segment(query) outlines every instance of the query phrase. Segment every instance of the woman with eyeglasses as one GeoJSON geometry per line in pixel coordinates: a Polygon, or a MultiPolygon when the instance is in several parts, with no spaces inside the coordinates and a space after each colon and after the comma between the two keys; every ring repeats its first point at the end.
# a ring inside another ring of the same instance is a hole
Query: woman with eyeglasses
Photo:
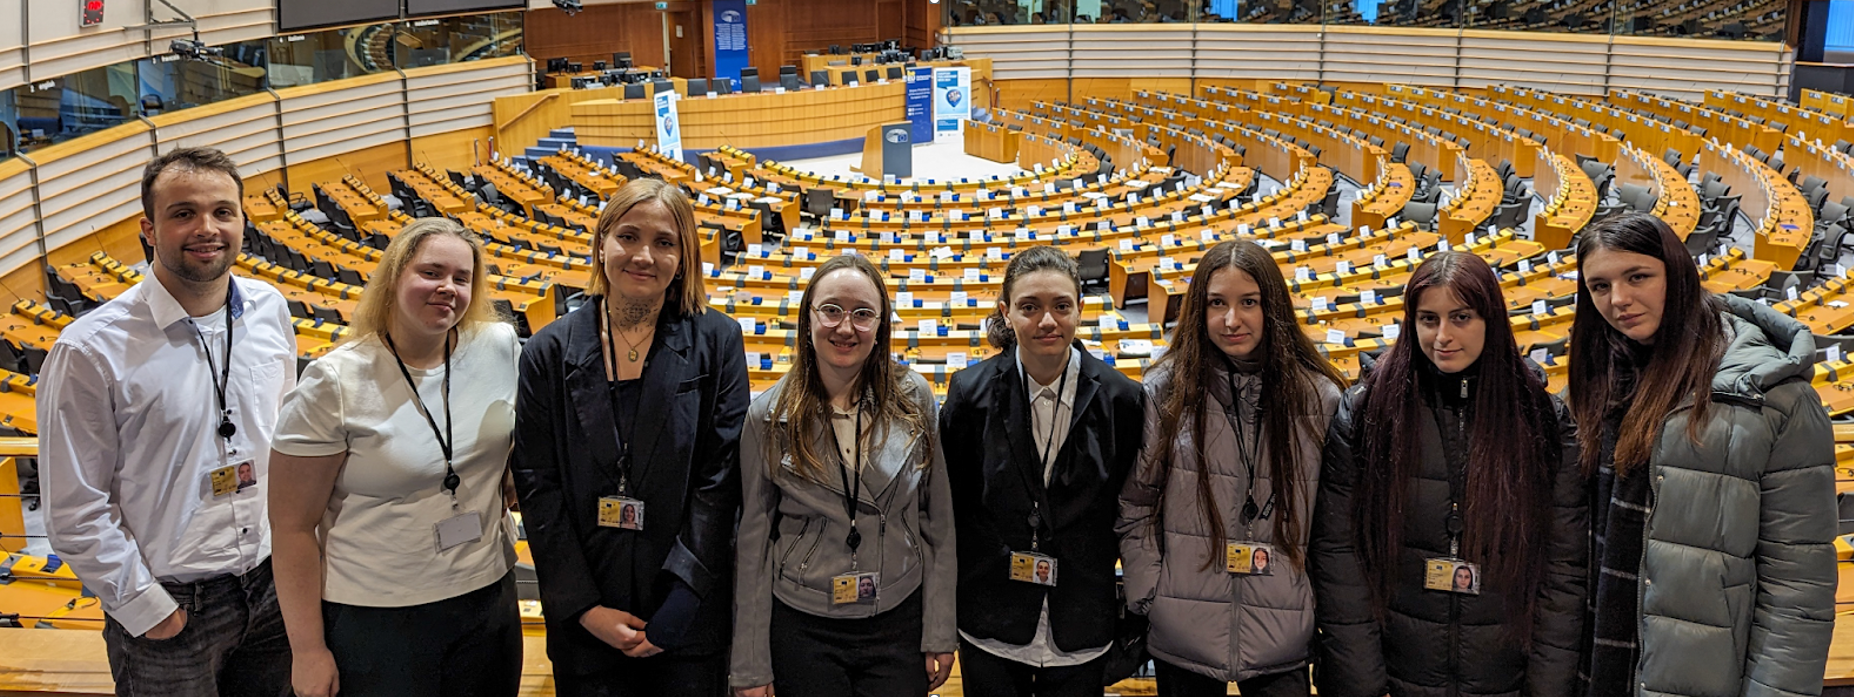
{"type": "Polygon", "coordinates": [[[882,696],[924,695],[947,680],[957,642],[955,623],[956,563],[952,505],[938,433],[937,406],[927,380],[889,358],[891,302],[880,271],[861,255],[843,255],[823,263],[803,293],[798,324],[798,346],[792,369],[750,405],[742,441],[742,497],[731,684],[745,697],[882,696]]]}
{"type": "Polygon", "coordinates": [[[1439,252],[1418,265],[1404,293],[1403,335],[1348,394],[1328,432],[1310,564],[1320,630],[1318,688],[1322,697],[1441,696],[1452,694],[1570,697],[1574,694],[1586,583],[1587,509],[1583,479],[1575,464],[1576,430],[1561,402],[1547,392],[1544,370],[1524,359],[1513,336],[1498,278],[1485,260],[1471,253],[1439,252]]]}
{"type": "Polygon", "coordinates": [[[681,190],[656,179],[637,179],[620,188],[600,214],[593,242],[591,301],[536,333],[523,352],[512,467],[536,566],[557,693],[589,696],[726,695],[726,648],[729,642],[734,523],[738,506],[738,445],[749,392],[739,324],[707,307],[693,207],[681,190]]]}
{"type": "Polygon", "coordinates": [[[1205,253],[1192,277],[1169,348],[1146,377],[1145,446],[1121,496],[1119,523],[1128,608],[1150,619],[1149,648],[1156,661],[1158,690],[1168,696],[1224,695],[1233,681],[1245,696],[1307,696],[1310,689],[1307,667],[1314,628],[1313,595],[1304,569],[1322,446],[1344,379],[1303,332],[1285,282],[1272,255],[1251,241],[1223,241],[1205,253]]]}
{"type": "Polygon", "coordinates": [[[1118,623],[1118,538],[1114,531],[1120,490],[1137,454],[1143,433],[1144,395],[1139,384],[1087,352],[1074,337],[1081,317],[1081,279],[1075,260],[1057,248],[1039,245],[1016,253],[1007,266],[996,312],[989,320],[989,339],[1000,353],[953,375],[940,417],[960,543],[959,585],[960,669],[966,696],[1049,697],[1101,695],[1105,666],[1118,623]]]}
{"type": "Polygon", "coordinates": [[[1579,461],[1592,482],[1592,601],[1582,671],[1585,695],[1819,695],[1835,620],[1837,517],[1832,426],[1813,386],[1815,344],[1808,327],[1755,301],[1707,292],[1682,241],[1663,221],[1648,214],[1632,214],[1603,221],[1582,232],[1577,247],[1577,312],[1572,331],[1569,401],[1580,425],[1579,461]]]}

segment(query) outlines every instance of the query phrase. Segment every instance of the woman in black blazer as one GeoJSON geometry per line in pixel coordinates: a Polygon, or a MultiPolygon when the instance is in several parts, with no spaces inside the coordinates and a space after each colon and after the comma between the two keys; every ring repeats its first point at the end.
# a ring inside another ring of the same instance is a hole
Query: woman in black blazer
{"type": "Polygon", "coordinates": [[[557,693],[570,696],[665,695],[725,696],[732,596],[733,534],[739,503],[738,446],[750,392],[739,325],[719,312],[707,311],[692,205],[682,191],[653,178],[629,183],[612,198],[598,220],[590,295],[596,298],[537,333],[522,352],[512,468],[538,575],[557,693]]]}
{"type": "Polygon", "coordinates": [[[1007,268],[997,312],[989,320],[989,334],[998,354],[953,375],[940,417],[959,542],[958,626],[961,634],[960,665],[967,696],[1101,695],[1106,654],[1114,638],[1119,608],[1115,569],[1119,551],[1115,525],[1119,493],[1139,451],[1143,435],[1143,392],[1137,383],[1093,356],[1074,339],[1080,315],[1081,282],[1075,261],[1057,249],[1041,245],[1016,254],[1007,268]]]}

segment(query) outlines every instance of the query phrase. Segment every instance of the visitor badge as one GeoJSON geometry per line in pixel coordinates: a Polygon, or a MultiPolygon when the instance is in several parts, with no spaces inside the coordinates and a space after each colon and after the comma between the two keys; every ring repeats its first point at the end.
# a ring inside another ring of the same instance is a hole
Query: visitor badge
{"type": "Polygon", "coordinates": [[[876,602],[879,583],[879,574],[875,572],[840,574],[832,578],[832,604],[872,604],[876,602]]]}
{"type": "Polygon", "coordinates": [[[1226,569],[1231,573],[1246,575],[1263,576],[1272,575],[1272,558],[1274,550],[1270,544],[1248,541],[1231,541],[1226,544],[1226,569]]]}
{"type": "Polygon", "coordinates": [[[645,502],[633,498],[608,496],[599,499],[598,526],[638,531],[642,530],[644,524],[645,502]]]}
{"type": "Polygon", "coordinates": [[[1470,595],[1480,595],[1481,575],[1478,565],[1461,559],[1449,557],[1434,557],[1425,560],[1425,589],[1470,595]]]}
{"type": "Polygon", "coordinates": [[[482,536],[481,513],[472,511],[453,516],[436,524],[435,529],[439,552],[445,551],[457,546],[478,541],[482,536]]]}
{"type": "Polygon", "coordinates": [[[1027,582],[1052,587],[1057,584],[1057,560],[1053,557],[1035,552],[1012,552],[1010,559],[1009,576],[1011,580],[1027,582]]]}

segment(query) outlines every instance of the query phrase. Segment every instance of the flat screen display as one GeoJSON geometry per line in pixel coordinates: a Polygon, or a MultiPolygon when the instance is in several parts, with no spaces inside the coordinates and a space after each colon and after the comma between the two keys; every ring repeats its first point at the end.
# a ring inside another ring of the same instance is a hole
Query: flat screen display
{"type": "Polygon", "coordinates": [[[505,9],[524,8],[527,3],[520,0],[406,0],[408,16],[416,16],[505,9]]]}
{"type": "Polygon", "coordinates": [[[314,28],[354,24],[393,19],[399,16],[399,0],[277,0],[279,30],[285,32],[314,28]]]}

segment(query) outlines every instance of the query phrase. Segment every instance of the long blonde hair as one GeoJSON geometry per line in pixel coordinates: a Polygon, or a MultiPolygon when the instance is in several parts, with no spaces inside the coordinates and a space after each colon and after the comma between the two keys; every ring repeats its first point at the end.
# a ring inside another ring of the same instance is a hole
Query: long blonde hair
{"type": "Polygon", "coordinates": [[[665,292],[665,304],[684,316],[698,316],[706,309],[707,299],[702,271],[701,242],[697,235],[693,205],[682,189],[658,179],[641,178],[630,181],[611,197],[598,218],[592,245],[591,278],[585,293],[591,296],[604,296],[607,292],[606,270],[601,251],[602,244],[621,218],[638,205],[651,202],[661,204],[674,220],[679,242],[679,270],[665,292]]]}
{"type": "MultiPolygon", "coordinates": [[[[784,454],[790,453],[794,470],[803,478],[822,483],[832,456],[816,447],[815,435],[828,430],[829,396],[817,367],[817,349],[811,335],[814,295],[819,284],[832,273],[840,270],[861,273],[873,283],[881,296],[880,321],[873,335],[873,351],[866,360],[853,388],[866,402],[863,406],[874,406],[877,424],[889,427],[899,423],[926,437],[931,433],[925,412],[920,406],[917,384],[910,379],[907,368],[900,366],[887,355],[891,334],[892,301],[880,273],[864,256],[847,254],[830,259],[820,266],[805,289],[798,314],[798,348],[792,368],[781,381],[780,391],[772,412],[769,437],[765,439],[765,454],[773,477],[779,476],[784,454]]],[[[934,443],[926,441],[926,462],[930,462],[934,443]]],[[[865,426],[865,433],[874,429],[875,425],[865,426]]]]}
{"type": "Polygon", "coordinates": [[[356,342],[388,332],[397,311],[395,300],[397,284],[418,250],[427,240],[439,236],[449,236],[462,240],[470,247],[472,256],[471,297],[456,327],[461,332],[471,331],[491,322],[504,321],[489,296],[489,286],[484,259],[484,246],[480,238],[457,223],[445,218],[419,218],[408,224],[396,235],[381,256],[378,265],[365,286],[344,341],[356,342]]]}

